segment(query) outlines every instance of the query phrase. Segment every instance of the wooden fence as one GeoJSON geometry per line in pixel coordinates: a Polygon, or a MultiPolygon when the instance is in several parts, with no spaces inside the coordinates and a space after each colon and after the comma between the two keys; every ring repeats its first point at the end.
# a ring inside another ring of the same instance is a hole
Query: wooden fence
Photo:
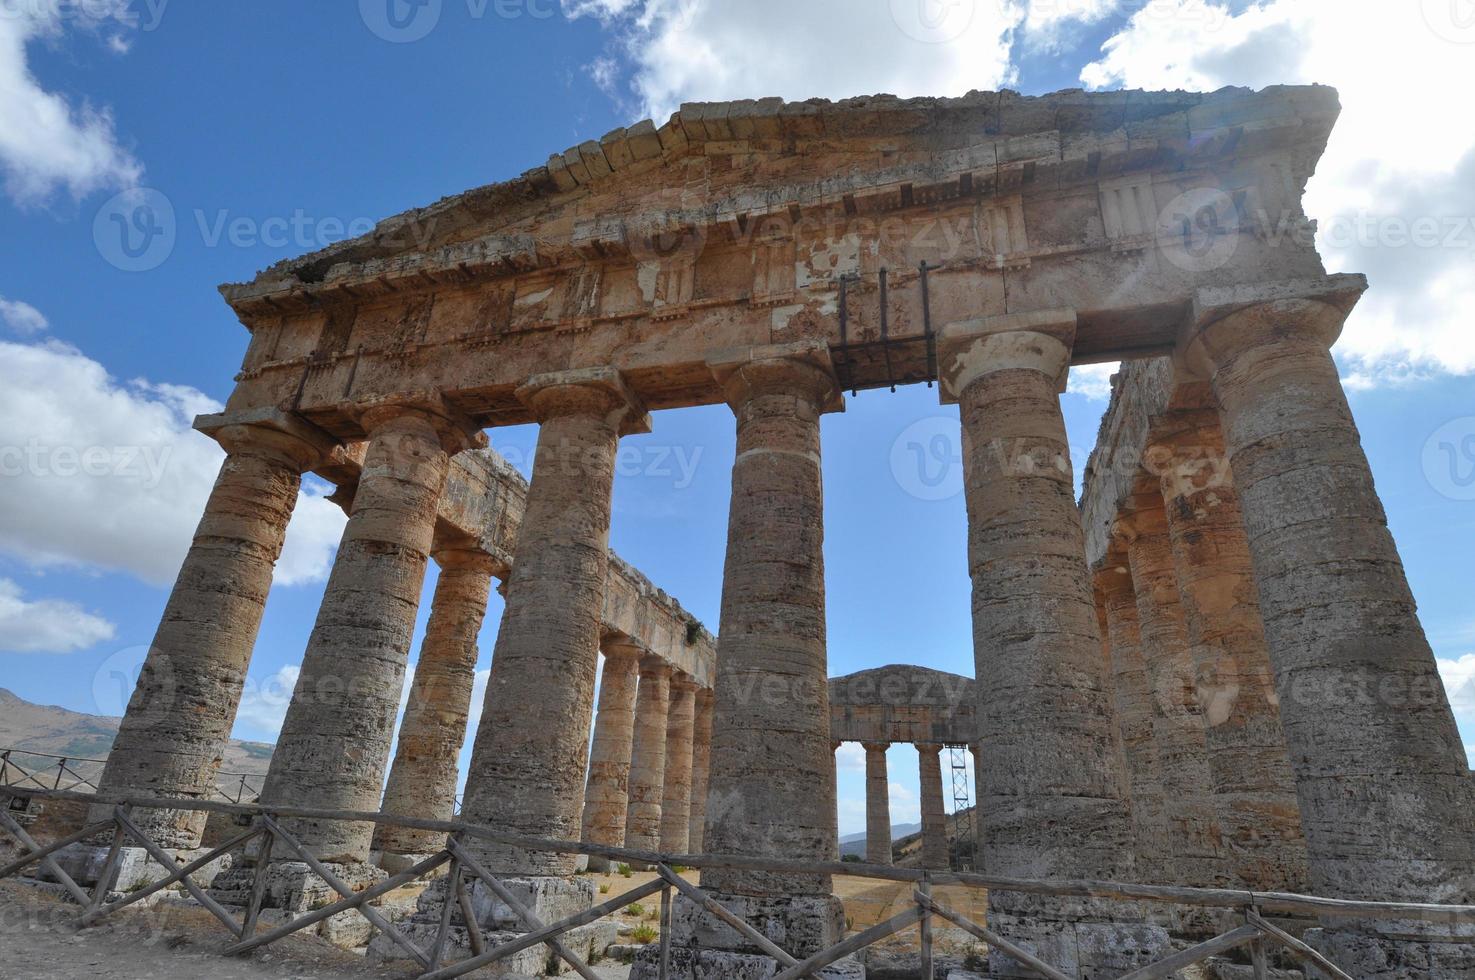
{"type": "Polygon", "coordinates": [[[1267,949],[1275,945],[1337,980],[1353,979],[1315,950],[1263,918],[1264,913],[1376,920],[1414,920],[1455,925],[1475,923],[1475,906],[1348,901],[1299,894],[1086,881],[1014,879],[979,873],[928,871],[853,863],[800,861],[733,855],[678,855],[509,834],[484,826],[388,814],[154,798],[130,798],[0,785],[0,797],[66,799],[113,807],[109,817],[42,847],[0,806],[0,824],[30,852],[0,869],[0,880],[40,863],[83,908],[78,925],[92,924],[179,882],[236,940],[223,951],[232,956],[266,946],[339,913],[353,909],[418,963],[418,980],[449,980],[542,944],[587,980],[601,980],[559,937],[659,892],[660,898],[659,979],[669,980],[671,900],[677,892],[735,930],[784,967],[772,980],[798,980],[902,930],[920,926],[922,980],[933,977],[933,920],[944,919],[1049,980],[1076,980],[933,897],[934,885],[952,884],[1041,895],[1162,903],[1239,911],[1243,925],[1134,971],[1120,980],[1164,980],[1183,968],[1240,947],[1248,947],[1257,978],[1268,977],[1267,949]],[[672,866],[836,875],[913,883],[911,902],[901,913],[800,961],[674,872],[672,866]],[[582,854],[654,867],[658,877],[590,909],[551,924],[542,922],[467,850],[467,839],[481,839],[535,851],[582,854]],[[279,824],[283,817],[385,824],[446,833],[446,847],[416,865],[356,894],[279,824]],[[250,826],[226,843],[182,867],[140,829],[129,814],[140,808],[219,812],[251,818],[250,826]],[[272,856],[304,862],[342,898],[264,933],[257,930],[272,856]],[[422,950],[369,903],[449,863],[448,895],[432,947],[422,950]],[[240,922],[189,878],[190,874],[261,837],[253,885],[240,922]],[[467,881],[479,881],[522,920],[526,933],[488,949],[472,910],[467,881]],[[111,845],[100,879],[89,893],[68,876],[52,857],[63,847],[111,833],[111,845]],[[145,849],[168,875],[147,887],[107,902],[118,872],[121,850],[131,843],[145,849]],[[445,962],[452,920],[452,896],[468,924],[471,957],[452,963],[445,962]]]}

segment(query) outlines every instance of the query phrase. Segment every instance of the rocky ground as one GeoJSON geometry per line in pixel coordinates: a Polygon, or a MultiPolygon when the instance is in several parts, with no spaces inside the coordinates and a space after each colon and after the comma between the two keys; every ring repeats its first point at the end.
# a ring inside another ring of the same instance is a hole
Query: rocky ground
{"type": "MultiPolygon", "coordinates": [[[[79,910],[48,892],[11,881],[0,882],[0,978],[34,980],[194,980],[205,975],[215,980],[357,980],[403,978],[413,972],[404,967],[383,967],[366,962],[362,955],[342,950],[316,937],[291,937],[247,958],[228,959],[219,955],[229,940],[221,925],[205,911],[183,901],[168,900],[147,908],[127,910],[95,927],[79,931],[71,923],[79,910]]],[[[862,929],[898,911],[910,890],[905,885],[839,877],[835,888],[846,901],[852,929],[862,929]]],[[[909,931],[876,949],[880,974],[915,971],[906,954],[915,955],[915,933],[909,931]]],[[[635,913],[618,916],[624,945],[647,937],[630,935],[640,927],[657,928],[653,903],[635,913]]],[[[962,961],[970,951],[966,936],[939,929],[939,954],[962,961]]],[[[606,898],[640,883],[649,874],[637,872],[628,878],[619,875],[597,876],[606,898]]],[[[624,980],[630,968],[612,958],[599,962],[595,969],[609,980],[624,980]]],[[[971,896],[960,892],[940,897],[959,909],[972,911],[971,896]]]]}

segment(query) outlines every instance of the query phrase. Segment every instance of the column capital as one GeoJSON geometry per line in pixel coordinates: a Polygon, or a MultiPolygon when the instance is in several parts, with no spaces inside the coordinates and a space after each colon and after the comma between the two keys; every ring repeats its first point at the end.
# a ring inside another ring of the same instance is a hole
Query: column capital
{"type": "Polygon", "coordinates": [[[707,366],[724,393],[725,399],[734,410],[756,397],[767,395],[791,395],[805,398],[814,404],[820,414],[845,411],[843,395],[836,377],[827,344],[807,341],[788,344],[741,347],[714,352],[706,359],[707,366]]]}
{"type": "Polygon", "coordinates": [[[955,404],[972,383],[990,374],[1005,370],[1035,370],[1045,375],[1064,392],[1078,317],[1072,308],[1027,313],[992,316],[950,323],[942,328],[938,341],[938,357],[940,381],[940,399],[943,404],[955,404]]]}
{"type": "Polygon", "coordinates": [[[680,670],[672,668],[671,685],[672,694],[690,692],[694,697],[699,687],[694,678],[680,670]]]}
{"type": "Polygon", "coordinates": [[[1239,354],[1261,346],[1292,341],[1313,342],[1329,349],[1339,337],[1344,321],[1368,285],[1363,275],[1342,274],[1324,277],[1201,289],[1195,294],[1192,315],[1179,339],[1174,358],[1180,373],[1199,380],[1208,380],[1239,354]]]}
{"type": "Polygon", "coordinates": [[[607,636],[601,639],[600,651],[607,661],[611,659],[630,662],[637,666],[646,653],[623,636],[607,636]]]}
{"type": "Polygon", "coordinates": [[[868,753],[878,753],[885,754],[889,748],[890,743],[884,742],[865,741],[861,743],[864,750],[868,753]]]}
{"type": "Polygon", "coordinates": [[[296,468],[300,473],[316,468],[334,456],[342,447],[338,440],[323,430],[295,416],[277,409],[264,409],[247,412],[200,415],[194,419],[193,428],[214,439],[230,454],[265,456],[296,468]]]}
{"type": "Polygon", "coordinates": [[[673,670],[669,664],[657,657],[650,655],[643,655],[639,663],[639,671],[642,679],[647,677],[656,678],[664,678],[670,680],[673,670]]]}
{"type": "Polygon", "coordinates": [[[484,573],[490,576],[497,573],[502,564],[497,558],[471,541],[459,540],[452,542],[434,542],[430,555],[442,572],[453,570],[484,573]]]}
{"type": "Polygon", "coordinates": [[[435,431],[445,452],[452,455],[468,449],[486,447],[488,441],[480,426],[466,415],[447,403],[438,392],[424,392],[411,395],[401,395],[365,402],[354,406],[353,413],[362,428],[371,439],[378,430],[407,418],[417,418],[429,423],[435,431]]]}
{"type": "Polygon", "coordinates": [[[619,371],[608,366],[538,374],[531,377],[516,390],[516,396],[529,410],[537,422],[543,423],[555,418],[576,415],[585,415],[605,418],[622,435],[651,432],[651,420],[643,401],[630,389],[619,371]]]}
{"type": "Polygon", "coordinates": [[[923,755],[939,755],[943,747],[940,743],[924,742],[914,743],[914,746],[919,753],[923,755]]]}

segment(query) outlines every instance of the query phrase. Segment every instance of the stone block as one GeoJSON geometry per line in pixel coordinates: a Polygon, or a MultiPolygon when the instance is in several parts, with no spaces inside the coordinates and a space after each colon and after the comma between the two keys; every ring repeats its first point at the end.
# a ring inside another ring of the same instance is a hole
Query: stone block
{"type": "MultiPolygon", "coordinates": [[[[570,879],[551,876],[501,877],[500,882],[535,916],[545,924],[551,924],[589,909],[595,904],[596,886],[592,879],[579,877],[570,879]]],[[[471,901],[478,919],[484,928],[523,931],[527,928],[522,919],[492,893],[482,881],[478,880],[471,887],[471,901]]]]}
{"type": "MultiPolygon", "coordinates": [[[[1045,962],[1068,975],[1093,977],[1121,975],[1143,967],[1171,952],[1172,946],[1167,930],[1159,926],[1142,923],[1083,921],[990,914],[990,926],[1045,962]]],[[[1036,973],[995,948],[989,952],[989,975],[1000,978],[1036,977],[1036,973]]]]}
{"type": "MultiPolygon", "coordinates": [[[[747,922],[778,946],[798,958],[806,957],[838,942],[844,937],[845,920],[843,903],[835,896],[797,896],[776,898],[711,894],[713,899],[737,916],[747,922]]],[[[678,945],[758,953],[762,951],[730,926],[719,920],[686,897],[678,895],[673,903],[672,914],[673,941],[678,945]]]]}
{"type": "MultiPolygon", "coordinates": [[[[268,870],[262,908],[281,909],[300,914],[338,901],[343,897],[302,862],[274,862],[268,870]]],[[[209,889],[212,897],[224,905],[246,906],[256,872],[256,865],[241,865],[216,876],[209,889]]],[[[366,863],[342,864],[329,863],[325,866],[354,893],[366,890],[387,877],[383,870],[366,863]]]]}
{"type": "MultiPolygon", "coordinates": [[[[1316,929],[1307,930],[1302,939],[1348,974],[1362,980],[1404,980],[1415,977],[1425,980],[1467,980],[1475,975],[1475,942],[1466,941],[1442,942],[1424,938],[1402,937],[1395,938],[1353,929],[1316,929]]],[[[1320,980],[1325,975],[1313,968],[1308,971],[1310,976],[1320,980]]]]}
{"type": "MultiPolygon", "coordinates": [[[[141,847],[123,847],[120,854],[119,874],[113,888],[119,892],[131,892],[168,877],[170,873],[141,847]]],[[[84,888],[96,883],[101,876],[109,851],[109,847],[80,843],[64,849],[54,855],[57,865],[84,888]]],[[[232,867],[233,857],[227,854],[206,865],[191,875],[191,879],[202,887],[208,887],[214,878],[232,867]]],[[[201,849],[177,849],[166,852],[182,867],[207,853],[201,849]]],[[[43,867],[38,874],[42,880],[52,880],[49,874],[43,867]]]]}
{"type": "MultiPolygon", "coordinates": [[[[671,976],[698,976],[705,980],[768,980],[781,971],[780,963],[766,955],[677,946],[670,950],[671,976]]],[[[659,944],[650,944],[637,953],[628,980],[656,980],[659,976],[659,944]]],[[[822,980],[866,980],[866,969],[854,956],[845,958],[813,974],[822,980]]]]}
{"type": "MultiPolygon", "coordinates": [[[[508,975],[531,976],[558,975],[573,972],[567,963],[556,957],[546,945],[540,944],[514,954],[478,971],[476,975],[508,975]]],[[[575,955],[586,961],[605,954],[616,938],[614,922],[603,920],[571,930],[560,937],[560,941],[575,955]]],[[[469,936],[462,919],[454,914],[445,955],[445,963],[457,962],[471,957],[469,936]]],[[[435,942],[439,924],[421,915],[399,926],[404,935],[422,948],[428,948],[435,942]]],[[[408,960],[408,954],[392,940],[380,933],[369,942],[367,957],[372,962],[392,962],[408,960]]],[[[482,932],[484,943],[488,949],[512,941],[525,934],[521,931],[494,930],[482,932]]]]}
{"type": "Polygon", "coordinates": [[[368,945],[378,930],[361,914],[355,910],[349,910],[329,917],[317,925],[317,934],[331,944],[344,949],[356,949],[368,945]]]}

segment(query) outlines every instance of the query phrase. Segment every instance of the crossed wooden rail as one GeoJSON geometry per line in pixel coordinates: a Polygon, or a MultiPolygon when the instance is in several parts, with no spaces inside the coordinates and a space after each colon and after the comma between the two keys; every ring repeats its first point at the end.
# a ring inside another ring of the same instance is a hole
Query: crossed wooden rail
{"type": "Polygon", "coordinates": [[[263,947],[339,913],[355,910],[419,964],[418,980],[449,980],[542,944],[587,980],[601,979],[558,938],[659,891],[661,895],[659,979],[669,980],[671,905],[674,891],[734,929],[784,967],[772,980],[798,980],[904,929],[919,926],[922,980],[933,977],[933,918],[945,919],[1049,980],[1076,980],[933,897],[933,885],[952,884],[1031,894],[1151,902],[1242,910],[1245,924],[1127,974],[1119,980],[1164,980],[1179,970],[1235,948],[1249,946],[1257,980],[1268,977],[1267,950],[1272,943],[1337,980],[1354,980],[1320,953],[1261,917],[1263,913],[1462,924],[1475,923],[1475,906],[1350,901],[1297,894],[1091,881],[1013,879],[977,873],[925,871],[854,863],[800,861],[731,855],[670,855],[625,848],[511,835],[484,826],[373,812],[333,811],[287,806],[266,807],[190,799],[132,798],[0,785],[0,797],[74,800],[113,808],[111,815],[45,847],[40,845],[0,806],[0,824],[30,852],[0,869],[1,880],[39,862],[84,909],[77,925],[90,925],[178,882],[236,938],[223,952],[232,956],[263,947]],[[852,876],[914,883],[911,905],[897,915],[800,961],[672,870],[676,866],[852,876]],[[466,838],[482,839],[534,851],[591,855],[654,867],[658,877],[606,902],[552,924],[545,924],[465,849],[466,838]],[[357,894],[280,825],[281,817],[383,824],[447,833],[443,850],[357,894]],[[253,818],[251,828],[182,867],[135,823],[130,814],[138,808],[217,812],[253,818]],[[256,932],[266,886],[266,871],[278,846],[305,863],[342,898],[265,933],[256,932]],[[368,903],[449,863],[448,890],[434,943],[427,952],[410,940],[368,903]],[[241,923],[190,879],[190,874],[259,838],[264,839],[241,923]],[[467,881],[479,881],[522,920],[527,933],[488,949],[475,921],[467,881]],[[89,894],[53,860],[58,850],[112,831],[112,841],[99,881],[89,894]],[[106,900],[117,878],[122,849],[131,837],[168,873],[166,877],[110,903],[106,900]],[[444,964],[452,919],[452,895],[468,927],[470,958],[444,964]]]}
{"type": "MultiPolygon", "coordinates": [[[[0,748],[0,786],[34,784],[39,788],[98,791],[95,780],[107,760],[45,754],[21,748],[0,748]],[[96,768],[92,776],[85,775],[77,769],[77,764],[96,768]],[[36,766],[31,759],[52,760],[44,766],[36,766]],[[24,758],[31,768],[16,761],[16,755],[24,758]]],[[[259,784],[264,781],[264,775],[247,773],[219,772],[214,790],[223,801],[240,804],[249,795],[259,792],[259,786],[252,787],[252,780],[259,784]],[[223,782],[225,777],[230,777],[229,783],[223,782]]]]}

